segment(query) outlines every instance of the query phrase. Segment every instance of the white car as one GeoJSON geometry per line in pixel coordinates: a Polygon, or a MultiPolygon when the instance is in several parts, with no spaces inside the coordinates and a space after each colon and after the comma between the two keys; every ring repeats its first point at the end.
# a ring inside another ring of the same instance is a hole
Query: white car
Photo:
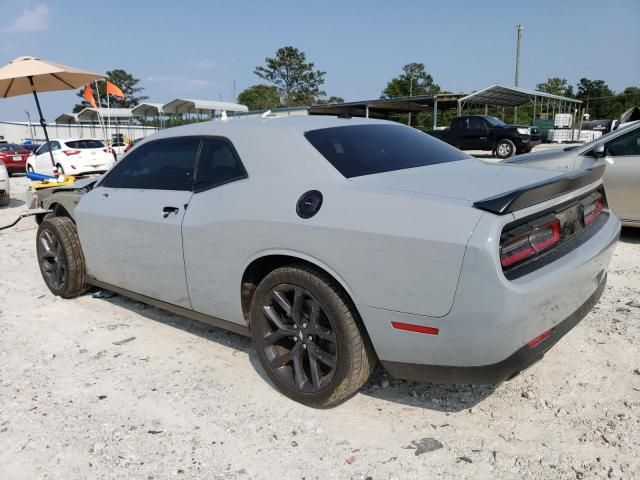
{"type": "Polygon", "coordinates": [[[76,175],[92,173],[103,173],[113,166],[115,159],[111,151],[101,139],[85,138],[78,139],[53,139],[39,147],[36,152],[28,157],[26,167],[27,171],[50,175],[54,174],[54,166],[51,161],[50,150],[53,155],[53,161],[59,173],[63,173],[67,175],[76,175]]]}
{"type": "Polygon", "coordinates": [[[118,157],[118,158],[122,155],[124,154],[125,150],[128,145],[127,143],[119,142],[114,142],[111,146],[112,149],[118,157]]]}
{"type": "Polygon", "coordinates": [[[0,159],[0,206],[5,206],[9,204],[10,200],[10,185],[9,176],[8,172],[4,163],[0,159]]]}

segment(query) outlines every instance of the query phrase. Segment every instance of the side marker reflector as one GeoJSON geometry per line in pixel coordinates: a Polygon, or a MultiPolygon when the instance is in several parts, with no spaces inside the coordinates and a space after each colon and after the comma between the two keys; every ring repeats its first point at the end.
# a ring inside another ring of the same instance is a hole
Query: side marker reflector
{"type": "Polygon", "coordinates": [[[553,331],[553,329],[549,329],[551,330],[546,331],[540,335],[529,342],[526,344],[530,347],[528,348],[533,348],[552,335],[553,331]]]}
{"type": "Polygon", "coordinates": [[[439,329],[434,327],[418,325],[392,321],[391,323],[393,328],[401,330],[426,334],[431,335],[438,335],[439,329]]]}

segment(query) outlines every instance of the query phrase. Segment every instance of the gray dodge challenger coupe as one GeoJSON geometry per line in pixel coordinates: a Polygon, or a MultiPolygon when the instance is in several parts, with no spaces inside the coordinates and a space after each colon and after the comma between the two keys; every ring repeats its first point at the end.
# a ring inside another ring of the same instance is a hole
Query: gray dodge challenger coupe
{"type": "Polygon", "coordinates": [[[395,377],[442,383],[497,383],[511,378],[537,360],[590,311],[603,292],[609,260],[620,232],[620,221],[609,211],[601,178],[605,167],[566,172],[484,163],[424,133],[396,123],[364,118],[308,117],[233,119],[167,129],[141,142],[101,178],[52,191],[42,203],[52,211],[41,223],[37,235],[37,254],[43,278],[53,294],[72,299],[91,286],[104,288],[194,319],[251,336],[261,364],[277,388],[292,399],[314,407],[332,406],[356,392],[368,379],[378,360],[395,377]]]}

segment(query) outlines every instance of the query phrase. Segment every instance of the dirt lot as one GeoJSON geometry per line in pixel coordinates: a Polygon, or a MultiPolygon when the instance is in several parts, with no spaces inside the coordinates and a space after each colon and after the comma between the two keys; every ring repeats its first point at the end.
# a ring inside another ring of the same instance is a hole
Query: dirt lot
{"type": "MultiPolygon", "coordinates": [[[[515,478],[640,478],[640,231],[624,231],[611,266],[607,289],[599,306],[539,363],[512,381],[493,387],[453,387],[395,381],[379,371],[359,394],[337,408],[326,410],[307,409],[279,395],[264,376],[248,339],[208,327],[120,297],[99,300],[90,294],[69,302],[52,296],[43,283],[34,257],[35,221],[27,219],[11,230],[0,232],[0,479],[176,478],[237,479],[264,478],[308,479],[515,478]],[[136,337],[120,346],[113,343],[136,337]]],[[[0,209],[0,226],[7,223],[26,207],[21,200],[14,200],[10,207],[0,209]]],[[[15,198],[26,186],[25,178],[13,178],[12,187],[15,198]]]]}

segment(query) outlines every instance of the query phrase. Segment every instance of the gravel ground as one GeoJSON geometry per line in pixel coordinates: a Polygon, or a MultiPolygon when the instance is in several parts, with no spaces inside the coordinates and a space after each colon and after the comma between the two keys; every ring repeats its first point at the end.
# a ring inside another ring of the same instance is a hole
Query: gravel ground
{"type": "MultiPolygon", "coordinates": [[[[358,395],[332,410],[313,410],[289,401],[272,388],[258,364],[249,340],[119,297],[96,299],[90,294],[69,302],[52,296],[43,283],[34,256],[35,222],[29,218],[0,236],[0,479],[176,478],[237,479],[266,478],[301,479],[521,478],[540,479],[563,478],[639,478],[640,472],[640,230],[625,230],[610,267],[609,282],[601,303],[540,362],[510,382],[491,387],[441,386],[397,381],[378,371],[358,395]]],[[[10,222],[26,205],[15,199],[9,207],[0,209],[0,226],[10,222]]],[[[14,197],[26,187],[25,178],[12,178],[14,197]]]]}

